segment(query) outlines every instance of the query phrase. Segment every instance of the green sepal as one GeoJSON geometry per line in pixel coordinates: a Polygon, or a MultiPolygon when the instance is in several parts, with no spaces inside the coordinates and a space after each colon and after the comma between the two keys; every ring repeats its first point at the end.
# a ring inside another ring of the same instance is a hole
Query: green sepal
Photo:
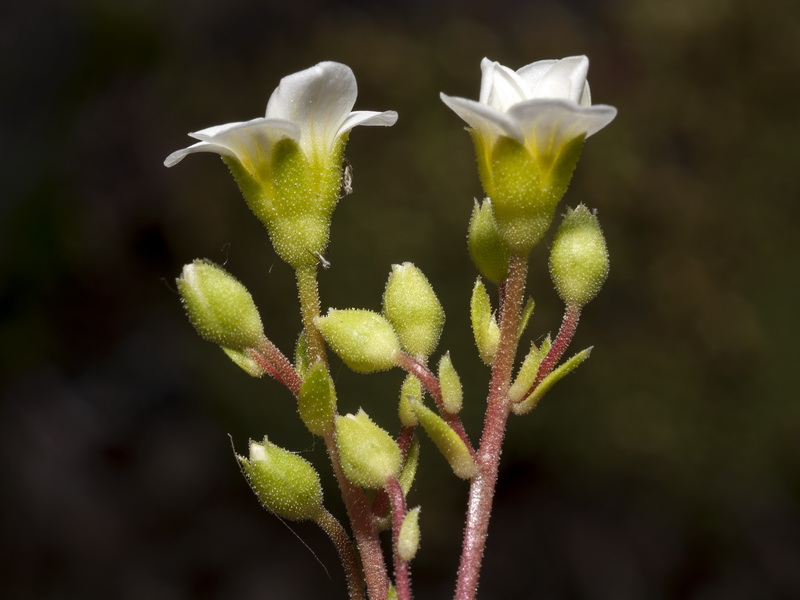
{"type": "Polygon", "coordinates": [[[355,415],[350,414],[336,417],[336,434],[340,460],[346,477],[354,484],[360,487],[371,489],[383,488],[389,478],[398,476],[401,470],[402,456],[399,448],[393,438],[384,430],[374,423],[362,409],[355,415]]]}
{"type": "Polygon", "coordinates": [[[500,335],[499,327],[492,311],[491,302],[487,290],[479,277],[473,289],[470,307],[471,322],[475,341],[482,361],[487,365],[491,365],[499,343],[500,335]]]}
{"type": "Polygon", "coordinates": [[[552,387],[586,360],[591,355],[592,346],[578,353],[555,369],[541,381],[532,394],[522,401],[512,405],[512,411],[518,415],[523,415],[531,411],[538,403],[541,399],[552,387]]]}
{"type": "Polygon", "coordinates": [[[322,490],[318,474],[310,463],[298,455],[283,449],[272,443],[265,437],[262,443],[250,442],[249,458],[236,455],[245,476],[264,507],[281,518],[292,520],[315,520],[322,510],[322,490]]]}
{"type": "Polygon", "coordinates": [[[506,278],[509,270],[510,252],[508,245],[500,235],[494,215],[491,200],[487,198],[480,205],[476,199],[468,230],[468,245],[471,258],[482,276],[496,284],[498,284],[506,278]]]}
{"type": "Polygon", "coordinates": [[[400,474],[398,478],[404,496],[407,496],[410,491],[414,481],[418,467],[420,452],[420,443],[415,435],[410,446],[400,474]]]}
{"type": "Polygon", "coordinates": [[[442,397],[442,404],[445,411],[451,414],[456,414],[461,410],[463,402],[463,391],[460,379],[452,363],[449,352],[441,357],[438,368],[438,377],[440,385],[442,397]]]}
{"type": "Polygon", "coordinates": [[[416,506],[415,508],[407,512],[400,528],[397,544],[397,551],[400,558],[403,562],[410,562],[414,557],[418,551],[420,540],[419,516],[421,508],[416,506]]]}
{"type": "Polygon", "coordinates": [[[456,475],[463,479],[472,479],[478,472],[478,468],[466,444],[456,432],[438,415],[420,403],[416,403],[414,407],[420,423],[436,446],[448,462],[456,475]]]}
{"type": "Polygon", "coordinates": [[[532,315],[535,307],[535,303],[531,297],[529,297],[524,306],[521,315],[517,333],[517,342],[521,338],[525,331],[532,315]]]}
{"type": "Polygon", "coordinates": [[[298,411],[301,419],[306,427],[310,432],[320,436],[324,436],[332,432],[334,425],[334,421],[336,405],[336,398],[335,387],[324,363],[318,361],[307,372],[303,380],[298,399],[298,411]]]}
{"type": "Polygon", "coordinates": [[[423,390],[420,380],[412,374],[407,374],[401,386],[398,409],[399,420],[403,426],[412,427],[417,425],[418,421],[414,410],[413,403],[422,401],[423,390]]]}
{"type": "Polygon", "coordinates": [[[398,338],[390,323],[384,316],[372,311],[357,309],[338,310],[330,309],[325,317],[316,317],[314,322],[331,348],[345,363],[352,370],[362,373],[369,373],[386,370],[396,366],[396,357],[401,350],[398,338]]]}
{"type": "Polygon", "coordinates": [[[525,358],[511,387],[508,394],[509,401],[513,404],[523,400],[524,396],[533,384],[537,375],[540,363],[544,356],[533,342],[529,351],[525,358]]]}
{"type": "Polygon", "coordinates": [[[266,372],[264,368],[247,353],[248,352],[222,347],[221,347],[227,356],[238,366],[248,374],[257,378],[263,376],[266,372]]]}

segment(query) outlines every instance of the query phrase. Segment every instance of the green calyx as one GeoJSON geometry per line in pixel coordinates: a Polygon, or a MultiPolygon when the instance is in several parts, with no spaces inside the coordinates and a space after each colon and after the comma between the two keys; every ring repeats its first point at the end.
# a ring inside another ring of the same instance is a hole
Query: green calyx
{"type": "Polygon", "coordinates": [[[514,253],[527,254],[542,238],[552,223],[555,209],[567,188],[581,151],[584,137],[579,136],[557,148],[543,148],[534,143],[523,144],[509,137],[501,137],[491,145],[487,144],[483,136],[471,129],[471,134],[476,150],[479,174],[486,194],[492,199],[494,215],[499,233],[514,253]]]}
{"type": "Polygon", "coordinates": [[[265,436],[262,443],[250,442],[249,457],[236,456],[246,477],[252,488],[265,508],[282,518],[299,521],[316,518],[322,510],[322,490],[318,474],[310,463],[298,455],[283,449],[269,442],[265,436]]]}
{"type": "Polygon", "coordinates": [[[383,296],[383,312],[395,331],[403,349],[412,356],[426,358],[432,353],[438,342],[445,320],[444,310],[429,282],[421,270],[411,263],[407,262],[400,265],[393,265],[383,296]]]}
{"type": "Polygon", "coordinates": [[[365,411],[360,410],[356,415],[349,414],[344,416],[336,417],[336,439],[343,470],[347,478],[354,484],[360,487],[371,489],[383,488],[389,478],[398,476],[401,470],[402,456],[399,448],[391,436],[371,420],[365,411]]]}
{"type": "Polygon", "coordinates": [[[244,285],[221,267],[207,260],[196,260],[184,267],[181,275],[176,281],[184,307],[192,324],[202,337],[227,349],[241,353],[230,357],[247,371],[243,362],[248,362],[240,355],[243,350],[257,347],[264,337],[262,322],[252,297],[244,285]]]}
{"type": "Polygon", "coordinates": [[[604,283],[609,271],[609,257],[604,237],[596,214],[582,204],[574,209],[568,209],[552,243],[549,262],[552,279],[561,298],[569,306],[582,307],[595,297],[604,283]]]}
{"type": "Polygon", "coordinates": [[[325,365],[321,362],[316,362],[305,374],[298,398],[298,411],[305,426],[310,432],[320,436],[324,436],[332,432],[334,425],[334,421],[336,406],[336,395],[334,385],[325,365]]]}
{"type": "Polygon", "coordinates": [[[313,265],[318,261],[317,254],[323,254],[328,244],[331,217],[340,195],[341,188],[343,152],[348,138],[345,134],[337,142],[333,152],[328,156],[309,157],[304,154],[295,140],[286,138],[273,145],[271,158],[260,172],[253,174],[234,159],[223,157],[239,187],[249,207],[265,226],[277,253],[286,262],[296,269],[313,265]]]}

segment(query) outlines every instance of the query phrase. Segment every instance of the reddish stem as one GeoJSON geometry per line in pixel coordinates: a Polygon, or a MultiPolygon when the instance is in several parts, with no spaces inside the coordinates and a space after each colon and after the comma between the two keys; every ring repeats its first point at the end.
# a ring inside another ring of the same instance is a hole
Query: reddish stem
{"type": "Polygon", "coordinates": [[[362,490],[351,483],[346,477],[342,469],[337,447],[333,435],[324,436],[325,443],[351,524],[356,543],[360,554],[369,598],[373,600],[382,600],[388,596],[389,582],[383,554],[378,536],[373,524],[372,513],[366,498],[362,490]]]}
{"type": "Polygon", "coordinates": [[[247,351],[249,356],[255,360],[271,376],[288,388],[296,398],[299,394],[302,382],[294,367],[276,346],[265,337],[258,348],[250,349],[247,351]]]}
{"type": "Polygon", "coordinates": [[[468,437],[464,427],[458,415],[447,412],[444,408],[440,384],[437,378],[428,368],[423,362],[405,353],[400,353],[397,358],[397,363],[399,367],[418,378],[434,400],[439,414],[445,421],[459,436],[465,444],[473,458],[476,459],[477,455],[468,437]]]}
{"type": "Polygon", "coordinates": [[[542,381],[554,368],[570,344],[578,325],[581,312],[581,307],[567,305],[559,331],[547,354],[540,364],[534,383],[522,397],[527,398],[538,386],[542,381]]]}
{"type": "Polygon", "coordinates": [[[393,552],[394,560],[395,582],[398,598],[398,600],[411,600],[411,593],[410,574],[409,564],[401,559],[399,555],[398,548],[400,530],[406,515],[405,498],[399,482],[396,477],[392,477],[387,482],[386,490],[390,498],[392,510],[393,552]]]}
{"type": "Polygon", "coordinates": [[[526,256],[513,254],[510,261],[509,274],[503,286],[504,296],[499,317],[501,335],[493,365],[483,432],[478,454],[479,474],[471,481],[461,559],[455,596],[456,600],[473,600],[477,591],[482,560],[486,542],[502,446],[509,409],[508,393],[517,346],[517,332],[527,270],[526,256]]]}

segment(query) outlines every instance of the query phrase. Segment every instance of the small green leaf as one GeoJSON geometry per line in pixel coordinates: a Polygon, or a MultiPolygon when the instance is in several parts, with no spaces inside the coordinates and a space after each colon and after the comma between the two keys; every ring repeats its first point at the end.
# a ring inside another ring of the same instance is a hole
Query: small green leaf
{"type": "Polygon", "coordinates": [[[509,400],[513,404],[522,400],[534,382],[543,356],[533,342],[529,351],[520,367],[518,374],[508,393],[509,400]]]}
{"type": "Polygon", "coordinates": [[[528,413],[536,406],[539,401],[552,387],[586,360],[591,355],[592,346],[578,353],[555,369],[547,376],[543,379],[530,396],[518,403],[512,405],[512,410],[515,414],[520,415],[528,413]]]}
{"type": "Polygon", "coordinates": [[[456,414],[461,410],[463,401],[463,393],[461,381],[451,361],[449,351],[440,359],[438,373],[439,381],[441,389],[443,407],[446,412],[452,414],[456,414]]]}
{"type": "Polygon", "coordinates": [[[307,372],[302,384],[298,398],[298,411],[303,422],[309,431],[320,436],[328,434],[333,430],[336,404],[336,395],[334,385],[325,365],[321,362],[316,362],[307,372]]]}
{"type": "Polygon", "coordinates": [[[413,559],[417,552],[419,547],[420,537],[419,516],[421,508],[416,506],[415,508],[407,512],[400,529],[397,546],[398,555],[402,561],[409,562],[413,559]]]}
{"type": "Polygon", "coordinates": [[[526,328],[532,315],[534,311],[535,304],[532,298],[529,297],[522,311],[518,328],[517,337],[518,342],[524,333],[526,328]]]}
{"type": "Polygon", "coordinates": [[[485,364],[491,365],[499,343],[500,333],[499,327],[492,311],[491,302],[487,290],[479,277],[473,289],[470,307],[471,320],[474,337],[481,359],[485,364]]]}
{"type": "Polygon", "coordinates": [[[260,377],[266,373],[265,369],[247,353],[243,351],[222,347],[222,349],[229,358],[238,366],[251,376],[256,377],[260,377]]]}
{"type": "Polygon", "coordinates": [[[295,368],[298,374],[302,378],[304,378],[307,371],[310,366],[310,360],[309,362],[307,341],[304,330],[303,332],[302,330],[298,337],[295,348],[295,368]]]}
{"type": "Polygon", "coordinates": [[[404,495],[408,495],[414,482],[418,466],[420,451],[420,445],[419,441],[415,436],[408,451],[402,470],[398,479],[404,495]]]}
{"type": "Polygon", "coordinates": [[[441,453],[446,459],[457,476],[464,479],[470,479],[477,474],[478,468],[467,446],[458,434],[440,417],[421,403],[416,403],[414,407],[420,423],[441,453]]]}

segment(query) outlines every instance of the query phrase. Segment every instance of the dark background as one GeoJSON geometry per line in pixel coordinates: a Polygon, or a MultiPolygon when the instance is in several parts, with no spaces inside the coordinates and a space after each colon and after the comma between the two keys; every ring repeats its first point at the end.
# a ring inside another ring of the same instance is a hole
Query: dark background
{"type": "MultiPolygon", "coordinates": [[[[411,259],[427,273],[449,314],[441,349],[449,348],[468,388],[465,419],[474,439],[479,431],[487,373],[472,348],[466,311],[475,272],[466,255],[465,234],[473,197],[480,194],[470,141],[460,120],[438,100],[438,92],[477,98],[483,55],[516,68],[538,59],[587,53],[594,100],[618,106],[619,118],[588,142],[565,202],[598,208],[612,256],[612,272],[603,292],[587,309],[573,349],[596,345],[590,361],[551,393],[534,413],[510,423],[481,589],[481,598],[748,599],[800,597],[800,407],[797,390],[798,291],[800,6],[793,0],[746,2],[715,0],[646,1],[333,3],[320,0],[127,2],[9,2],[0,15],[3,123],[0,138],[0,341],[2,345],[0,597],[18,599],[345,598],[342,572],[328,540],[311,524],[292,526],[325,568],[290,530],[260,508],[238,471],[231,449],[263,435],[314,460],[324,475],[330,509],[341,514],[321,448],[299,425],[290,396],[273,381],[250,379],[195,334],[182,313],[173,282],[183,264],[201,256],[223,263],[253,290],[271,338],[289,353],[299,327],[291,274],[274,252],[216,156],[193,156],[171,171],[161,166],[165,155],[190,143],[186,131],[259,116],[280,77],[330,58],[352,66],[361,88],[356,109],[397,110],[401,117],[394,128],[357,128],[348,147],[356,191],[337,208],[328,256],[334,267],[320,274],[324,306],[377,308],[390,264],[411,259]]],[[[425,440],[422,471],[409,503],[422,505],[422,547],[413,568],[418,599],[445,599],[452,593],[467,490],[425,440]]],[[[341,369],[335,372],[344,412],[362,405],[386,427],[394,430],[398,372],[365,377],[341,369]]],[[[533,253],[529,287],[538,304],[530,330],[535,339],[558,328],[561,308],[546,273],[546,244],[533,253]]]]}

